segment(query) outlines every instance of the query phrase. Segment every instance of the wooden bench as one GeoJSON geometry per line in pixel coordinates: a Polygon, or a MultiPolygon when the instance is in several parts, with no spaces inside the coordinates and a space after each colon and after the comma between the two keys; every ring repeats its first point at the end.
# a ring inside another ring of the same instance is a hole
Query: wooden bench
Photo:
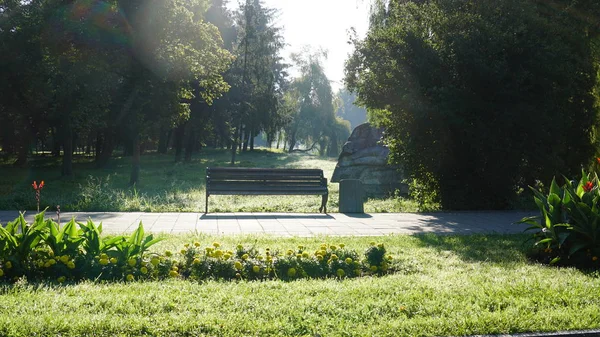
{"type": "Polygon", "coordinates": [[[260,168],[238,168],[215,167],[206,169],[206,204],[205,213],[208,213],[208,197],[211,195],[322,195],[322,200],[319,212],[326,212],[326,205],[328,198],[327,178],[325,178],[322,169],[282,169],[260,168]]]}

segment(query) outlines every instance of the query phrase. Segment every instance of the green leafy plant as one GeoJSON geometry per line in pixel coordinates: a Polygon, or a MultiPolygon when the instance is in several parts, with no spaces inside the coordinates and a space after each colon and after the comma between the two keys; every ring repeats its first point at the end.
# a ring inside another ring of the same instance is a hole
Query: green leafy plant
{"type": "Polygon", "coordinates": [[[552,264],[560,263],[585,267],[597,267],[600,254],[600,191],[598,187],[599,181],[597,174],[582,172],[582,176],[579,182],[572,182],[566,178],[562,187],[553,179],[547,196],[533,188],[534,200],[540,211],[541,215],[533,217],[527,217],[518,222],[530,225],[525,231],[534,231],[534,249],[533,254],[542,261],[552,264]]]}

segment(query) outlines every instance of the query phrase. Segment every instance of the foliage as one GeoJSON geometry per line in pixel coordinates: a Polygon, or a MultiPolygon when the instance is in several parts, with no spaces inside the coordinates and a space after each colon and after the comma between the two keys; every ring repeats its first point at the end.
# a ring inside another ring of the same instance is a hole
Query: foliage
{"type": "Polygon", "coordinates": [[[261,280],[272,279],[325,278],[329,277],[350,278],[366,275],[381,275],[394,272],[392,257],[387,255],[383,244],[374,245],[367,250],[362,261],[355,251],[347,249],[343,244],[337,245],[322,244],[319,250],[311,253],[302,245],[296,250],[288,249],[285,255],[267,248],[262,252],[255,248],[246,249],[239,244],[236,252],[222,248],[220,243],[215,242],[209,247],[202,247],[199,242],[185,244],[177,255],[167,249],[163,254],[147,253],[148,249],[163,239],[144,235],[142,223],[131,235],[101,238],[101,225],[97,226],[89,220],[86,224],[79,223],[80,231],[75,228],[76,221],[72,220],[61,228],[51,219],[44,220],[44,211],[36,216],[33,225],[26,224],[22,214],[15,221],[0,229],[1,248],[0,253],[0,280],[14,281],[25,275],[30,280],[50,279],[61,283],[67,280],[79,281],[83,279],[124,280],[177,278],[182,277],[194,280],[219,279],[229,280],[236,279],[261,280]],[[16,223],[23,232],[18,234],[16,223]]]}
{"type": "Polygon", "coordinates": [[[553,178],[547,195],[543,194],[535,189],[531,188],[535,195],[534,199],[541,212],[540,216],[523,218],[520,222],[531,225],[527,230],[534,230],[534,257],[551,264],[573,265],[584,268],[597,267],[600,254],[600,191],[598,187],[599,180],[597,175],[582,171],[582,176],[578,183],[574,183],[565,178],[565,183],[561,188],[553,178]]]}
{"type": "MultiPolygon", "coordinates": [[[[171,155],[154,154],[142,156],[142,163],[147,180],[133,187],[128,187],[129,158],[115,158],[110,167],[100,170],[93,168],[93,158],[78,158],[74,166],[77,171],[72,180],[60,179],[60,169],[53,158],[36,157],[32,164],[32,170],[23,170],[5,165],[0,167],[0,210],[28,210],[35,211],[36,205],[27,182],[37,177],[42,177],[47,181],[53,181],[47,186],[41,207],[53,209],[55,205],[60,205],[63,212],[80,211],[196,212],[204,208],[205,197],[203,173],[206,167],[227,165],[229,158],[227,151],[207,149],[190,163],[180,163],[173,166],[171,155]]],[[[320,200],[318,196],[287,196],[283,198],[275,196],[211,196],[211,209],[221,212],[313,212],[317,210],[320,200]]],[[[287,153],[280,151],[261,149],[239,155],[239,165],[245,167],[322,168],[326,177],[331,177],[337,160],[304,153],[287,153]]],[[[417,205],[411,200],[396,197],[383,199],[370,199],[365,204],[365,211],[370,212],[418,212],[417,205]]],[[[330,204],[329,211],[337,212],[339,184],[329,182],[330,204]]]]}
{"type": "Polygon", "coordinates": [[[584,5],[566,0],[556,5],[522,0],[448,1],[405,1],[393,0],[375,9],[366,39],[354,39],[355,51],[346,64],[346,82],[348,89],[358,94],[358,103],[367,107],[371,115],[386,128],[386,140],[391,149],[392,159],[404,166],[410,178],[415,178],[437,192],[444,209],[499,209],[508,207],[517,187],[531,185],[535,179],[549,180],[560,172],[575,174],[581,163],[587,162],[595,150],[593,134],[598,125],[596,88],[598,67],[594,48],[597,36],[587,20],[582,20],[577,11],[587,12],[584,5]],[[531,132],[532,128],[545,132],[531,132]]]}
{"type": "MultiPolygon", "coordinates": [[[[597,273],[588,273],[572,268],[552,268],[528,261],[521,243],[527,235],[396,235],[377,238],[394,257],[402,262],[401,271],[379,277],[300,279],[285,283],[278,280],[225,282],[218,280],[191,282],[181,277],[164,280],[137,282],[108,282],[88,281],[73,283],[37,282],[23,279],[13,284],[0,283],[0,302],[6,314],[0,315],[0,334],[4,336],[125,336],[156,335],[181,336],[302,336],[306,335],[359,336],[456,336],[491,335],[595,329],[600,328],[598,319],[600,279],[597,273]],[[403,270],[413,265],[411,272],[403,270]]],[[[311,253],[323,242],[344,242],[347,247],[368,247],[372,237],[305,237],[285,238],[261,235],[221,236],[191,234],[170,236],[152,248],[157,252],[197,241],[204,247],[217,240],[226,250],[242,243],[245,250],[255,247],[267,247],[285,254],[287,248],[309,247],[311,253]]]]}
{"type": "Polygon", "coordinates": [[[357,126],[367,121],[367,110],[354,104],[357,98],[356,95],[350,92],[347,89],[343,88],[337,93],[337,100],[339,101],[339,105],[336,111],[336,115],[350,122],[350,130],[354,130],[357,126]]]}

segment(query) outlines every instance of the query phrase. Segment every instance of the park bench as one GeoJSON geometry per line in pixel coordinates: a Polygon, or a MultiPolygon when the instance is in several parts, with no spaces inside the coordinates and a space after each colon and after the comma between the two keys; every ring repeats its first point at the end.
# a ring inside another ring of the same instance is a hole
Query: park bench
{"type": "Polygon", "coordinates": [[[326,205],[328,198],[327,178],[325,178],[322,169],[282,169],[260,168],[244,168],[210,167],[206,169],[206,204],[205,213],[208,213],[208,197],[211,195],[322,195],[322,200],[319,212],[326,212],[326,205]]]}

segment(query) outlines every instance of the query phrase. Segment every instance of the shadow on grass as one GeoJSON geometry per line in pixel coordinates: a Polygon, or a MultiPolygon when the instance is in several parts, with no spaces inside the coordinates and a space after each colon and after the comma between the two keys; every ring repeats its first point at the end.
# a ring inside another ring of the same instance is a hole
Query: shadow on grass
{"type": "Polygon", "coordinates": [[[462,235],[453,235],[419,234],[414,236],[418,239],[421,246],[435,249],[441,253],[447,251],[454,253],[464,261],[469,262],[488,262],[502,264],[521,262],[527,260],[526,254],[527,248],[525,241],[530,237],[526,234],[484,234],[462,235]]]}

